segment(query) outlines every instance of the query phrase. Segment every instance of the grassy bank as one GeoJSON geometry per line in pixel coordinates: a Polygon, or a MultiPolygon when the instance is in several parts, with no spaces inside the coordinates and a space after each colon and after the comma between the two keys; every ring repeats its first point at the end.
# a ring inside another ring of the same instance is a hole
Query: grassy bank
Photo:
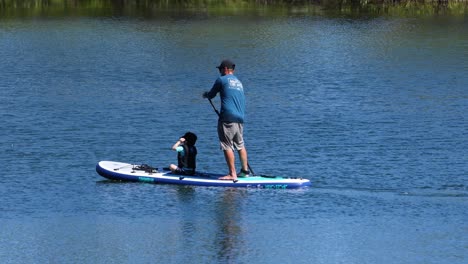
{"type": "Polygon", "coordinates": [[[367,14],[373,16],[387,15],[396,16],[429,16],[442,14],[460,16],[468,15],[468,0],[0,0],[0,17],[25,17],[48,16],[132,16],[159,17],[163,13],[202,13],[208,15],[225,15],[248,14],[269,16],[298,14],[321,15],[358,15],[367,14]]]}

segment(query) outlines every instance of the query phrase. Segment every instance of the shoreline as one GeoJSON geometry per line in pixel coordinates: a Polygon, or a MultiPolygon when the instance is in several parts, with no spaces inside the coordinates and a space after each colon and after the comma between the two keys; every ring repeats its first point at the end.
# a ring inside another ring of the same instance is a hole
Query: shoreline
{"type": "Polygon", "coordinates": [[[14,0],[0,0],[0,19],[13,18],[60,17],[141,17],[146,18],[222,16],[232,16],[241,15],[271,17],[293,16],[297,15],[308,16],[342,16],[346,17],[361,16],[377,17],[381,16],[404,17],[425,17],[445,15],[450,16],[465,16],[468,12],[468,0],[434,0],[428,1],[400,0],[324,0],[302,1],[265,1],[200,1],[188,0],[175,2],[158,0],[148,1],[124,0],[119,1],[105,0],[84,1],[76,0],[72,1],[60,0],[28,0],[24,1],[14,0]]]}

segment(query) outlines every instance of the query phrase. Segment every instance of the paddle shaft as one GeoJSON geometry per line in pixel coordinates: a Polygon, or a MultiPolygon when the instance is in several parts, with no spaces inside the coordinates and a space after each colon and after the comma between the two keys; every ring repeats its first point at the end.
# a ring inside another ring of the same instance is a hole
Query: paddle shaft
{"type": "MultiPolygon", "coordinates": [[[[208,99],[212,107],[218,116],[218,117],[220,116],[220,112],[217,110],[212,101],[209,97],[208,99]]],[[[254,175],[255,175],[255,174],[249,163],[247,163],[249,171],[254,175]]]]}
{"type": "Polygon", "coordinates": [[[211,99],[208,98],[209,101],[214,111],[215,111],[219,118],[220,114],[220,113],[216,108],[213,103],[211,99]]]}

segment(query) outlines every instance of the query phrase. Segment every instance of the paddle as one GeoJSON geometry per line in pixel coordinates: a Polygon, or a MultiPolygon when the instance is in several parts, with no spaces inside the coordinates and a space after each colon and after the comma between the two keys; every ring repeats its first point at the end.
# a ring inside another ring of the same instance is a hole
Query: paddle
{"type": "MultiPolygon", "coordinates": [[[[212,107],[218,116],[218,117],[220,116],[220,112],[217,110],[212,101],[210,98],[207,98],[209,101],[212,107]]],[[[248,168],[252,174],[253,175],[255,175],[255,173],[251,167],[249,163],[247,164],[248,166],[248,168]]]]}
{"type": "Polygon", "coordinates": [[[209,97],[208,99],[213,109],[216,113],[218,116],[219,118],[220,114],[219,111],[218,111],[212,102],[212,101],[209,97]]]}

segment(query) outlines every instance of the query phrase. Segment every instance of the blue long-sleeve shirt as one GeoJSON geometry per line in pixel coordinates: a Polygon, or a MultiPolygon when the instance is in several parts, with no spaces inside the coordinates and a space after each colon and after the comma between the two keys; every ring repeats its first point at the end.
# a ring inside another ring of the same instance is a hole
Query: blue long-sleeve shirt
{"type": "Polygon", "coordinates": [[[206,95],[207,98],[211,99],[215,97],[217,93],[220,93],[221,101],[221,110],[220,114],[219,121],[224,122],[244,123],[245,107],[245,97],[242,83],[238,79],[237,77],[231,74],[228,74],[217,78],[212,88],[206,95]]]}

